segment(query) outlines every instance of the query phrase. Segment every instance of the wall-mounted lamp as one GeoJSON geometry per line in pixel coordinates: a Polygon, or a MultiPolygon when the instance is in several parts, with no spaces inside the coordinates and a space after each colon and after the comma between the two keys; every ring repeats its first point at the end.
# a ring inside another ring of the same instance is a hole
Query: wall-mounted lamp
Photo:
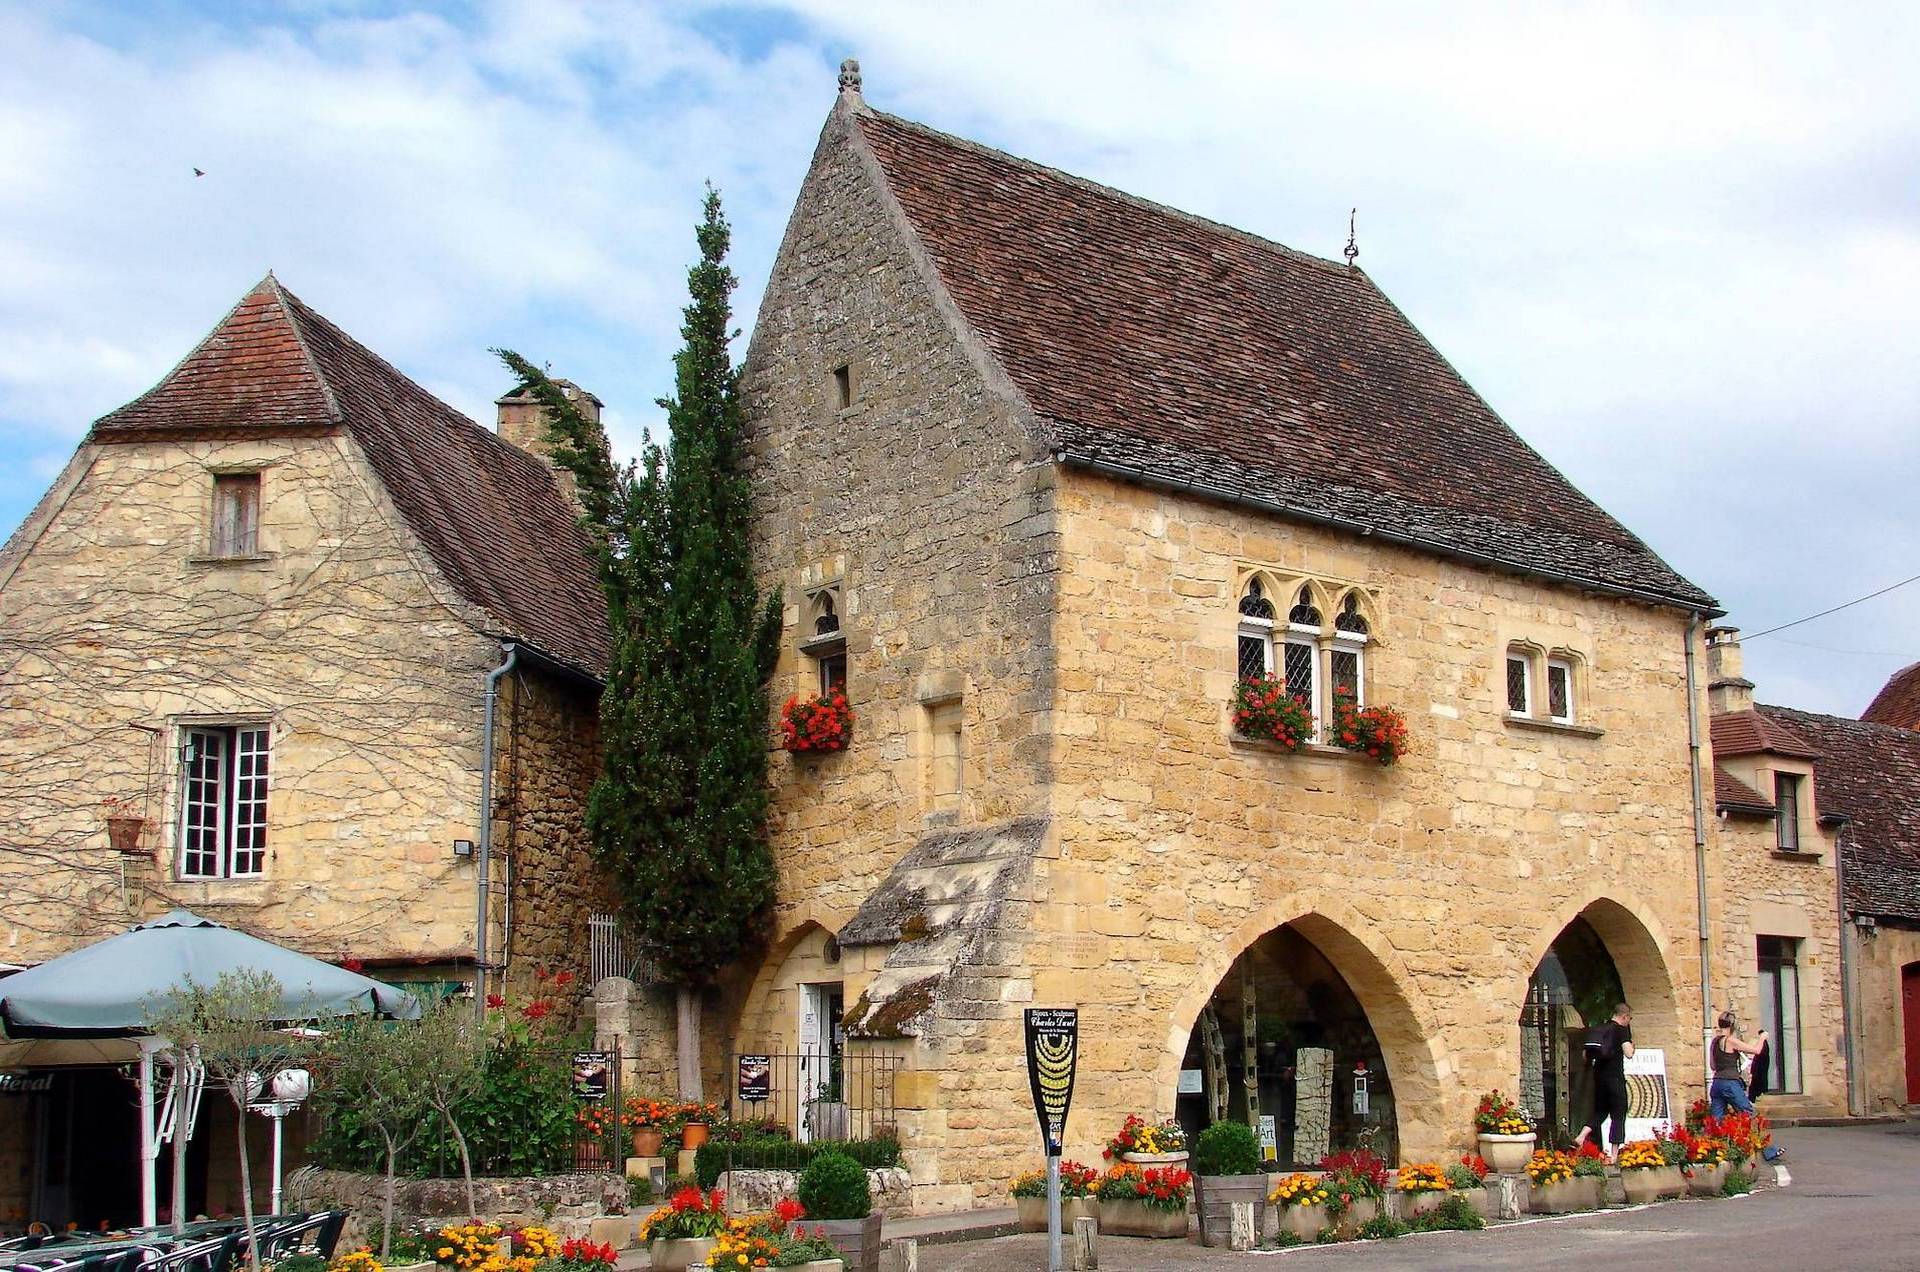
{"type": "Polygon", "coordinates": [[[474,852],[474,841],[463,839],[458,839],[453,842],[453,850],[456,857],[471,858],[474,852]]]}

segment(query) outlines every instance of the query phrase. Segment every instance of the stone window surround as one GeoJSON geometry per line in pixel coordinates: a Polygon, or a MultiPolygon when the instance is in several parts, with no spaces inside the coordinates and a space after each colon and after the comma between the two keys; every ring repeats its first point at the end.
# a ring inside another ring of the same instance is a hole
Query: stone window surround
{"type": "Polygon", "coordinates": [[[1506,723],[1511,728],[1597,738],[1605,732],[1586,718],[1591,700],[1588,687],[1589,660],[1584,653],[1564,645],[1551,646],[1525,638],[1507,641],[1498,662],[1498,702],[1506,723]],[[1514,659],[1524,660],[1527,669],[1528,709],[1524,713],[1511,710],[1507,690],[1508,662],[1514,659]],[[1570,715],[1564,719],[1550,715],[1549,668],[1564,668],[1567,678],[1570,715]]]}
{"type": "Polygon", "coordinates": [[[267,501],[266,473],[278,463],[274,460],[208,463],[201,465],[207,476],[205,539],[186,559],[188,565],[206,567],[226,567],[250,565],[272,560],[275,554],[265,549],[266,538],[263,512],[267,501]],[[218,477],[256,475],[261,479],[255,510],[255,552],[240,554],[219,554],[214,551],[214,525],[218,515],[216,486],[218,477]]]}
{"type": "MultiPolygon", "coordinates": [[[[1350,654],[1355,658],[1356,701],[1363,705],[1368,699],[1368,650],[1378,644],[1381,625],[1378,595],[1364,584],[1334,576],[1243,562],[1238,570],[1232,601],[1236,618],[1235,669],[1237,676],[1239,636],[1264,640],[1266,669],[1271,675],[1280,664],[1280,647],[1289,644],[1310,646],[1314,651],[1311,697],[1317,727],[1323,728],[1331,717],[1335,654],[1350,654]],[[1273,621],[1249,617],[1239,612],[1240,602],[1256,580],[1277,615],[1273,621]],[[1289,614],[1305,588],[1320,620],[1318,625],[1293,622],[1289,614]],[[1342,630],[1336,625],[1350,597],[1355,601],[1354,610],[1364,622],[1365,632],[1342,630]]],[[[1237,739],[1258,750],[1262,744],[1256,739],[1237,739]]],[[[1323,748],[1343,755],[1352,754],[1340,748],[1323,748]]],[[[1316,742],[1307,744],[1309,749],[1321,749],[1316,742]]]]}
{"type": "Polygon", "coordinates": [[[824,692],[830,661],[840,659],[843,681],[851,685],[847,625],[858,605],[848,583],[847,560],[843,554],[828,559],[810,563],[800,568],[797,589],[802,599],[798,606],[789,608],[790,620],[795,626],[795,646],[802,659],[795,676],[800,693],[810,694],[824,692]],[[831,631],[818,632],[818,621],[829,608],[835,620],[831,631]]]}
{"type": "Polygon", "coordinates": [[[246,712],[175,713],[165,718],[164,735],[173,741],[165,750],[159,787],[163,794],[159,830],[163,840],[158,846],[168,875],[179,884],[230,890],[269,881],[273,859],[272,828],[273,756],[279,744],[281,731],[272,713],[246,712]],[[188,733],[194,729],[251,728],[265,729],[268,764],[265,780],[265,828],[268,836],[260,871],[246,874],[194,875],[184,874],[186,753],[188,733]]]}

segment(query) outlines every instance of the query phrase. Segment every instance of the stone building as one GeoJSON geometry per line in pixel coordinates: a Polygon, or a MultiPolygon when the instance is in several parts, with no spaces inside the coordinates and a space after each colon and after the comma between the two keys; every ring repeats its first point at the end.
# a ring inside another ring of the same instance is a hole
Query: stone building
{"type": "MultiPolygon", "coordinates": [[[[1549,1118],[1581,1119],[1580,1037],[1624,992],[1642,1049],[1662,1049],[1675,1103],[1700,1093],[1704,1014],[1739,960],[1715,947],[1773,912],[1703,922],[1699,896],[1724,892],[1707,778],[1702,628],[1715,603],[1564,479],[1503,423],[1364,273],[872,110],[850,66],[789,222],[744,366],[762,569],[790,598],[777,699],[843,683],[857,717],[850,748],[776,761],[777,933],[731,1002],[738,1050],[804,1057],[776,1111],[817,1100],[825,1062],[899,1125],[924,1210],[984,1201],[1037,1155],[1020,1039],[1022,1007],[1078,1005],[1082,1039],[1067,1155],[1092,1161],[1129,1111],[1201,1125],[1211,1116],[1271,1116],[1281,1161],[1365,1140],[1417,1159],[1460,1151],[1480,1091],[1518,1088],[1549,1118]],[[1236,682],[1269,673],[1312,706],[1314,740],[1296,751],[1235,733],[1236,682]],[[1331,744],[1335,690],[1404,712],[1412,748],[1391,767],[1331,744]]],[[[1831,1083],[1830,1037],[1809,1038],[1810,1064],[1831,1083]]],[[[1803,871],[1774,904],[1814,905],[1803,871]]]]}
{"type": "MultiPolygon", "coordinates": [[[[608,649],[604,603],[573,508],[547,461],[525,448],[540,431],[527,401],[502,399],[499,437],[458,414],[266,277],[151,391],[96,422],[55,484],[0,553],[0,774],[0,961],[37,963],[178,905],[322,958],[359,961],[374,976],[438,993],[472,987],[480,958],[491,990],[529,981],[536,966],[586,971],[588,910],[604,907],[587,854],[582,806],[597,767],[596,696],[608,649]]],[[[67,1128],[72,1109],[126,1107],[112,1071],[72,1071],[1,1118],[0,1212],[111,1218],[130,1202],[133,1176],[89,1164],[132,1161],[133,1119],[104,1118],[73,1139],[23,1150],[37,1123],[67,1128]]]]}

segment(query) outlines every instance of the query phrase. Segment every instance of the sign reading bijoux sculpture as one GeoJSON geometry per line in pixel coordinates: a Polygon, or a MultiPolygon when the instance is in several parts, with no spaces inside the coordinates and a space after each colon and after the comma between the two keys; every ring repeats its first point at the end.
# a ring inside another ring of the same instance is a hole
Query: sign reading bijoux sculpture
{"type": "Polygon", "coordinates": [[[1030,1008],[1025,1011],[1025,1046],[1030,1086],[1047,1162],[1047,1181],[1049,1272],[1061,1272],[1060,1157],[1075,1076],[1078,1035],[1077,1008],[1030,1008]]]}

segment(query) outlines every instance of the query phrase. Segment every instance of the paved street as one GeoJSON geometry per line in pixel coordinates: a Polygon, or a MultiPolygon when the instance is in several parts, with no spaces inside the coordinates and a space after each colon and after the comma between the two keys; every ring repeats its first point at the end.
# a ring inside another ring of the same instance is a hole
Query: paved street
{"type": "MultiPolygon", "coordinates": [[[[1327,1268],[1408,1269],[1509,1269],[1553,1267],[1844,1269],[1848,1272],[1920,1268],[1920,1122],[1901,1125],[1838,1129],[1790,1129],[1779,1133],[1789,1150],[1792,1187],[1766,1190],[1739,1200],[1677,1202],[1636,1210],[1528,1222],[1479,1233],[1445,1233],[1345,1246],[1238,1255],[1203,1249],[1196,1244],[1104,1237],[1100,1253],[1102,1272],[1154,1272],[1188,1268],[1261,1267],[1288,1272],[1327,1268]]],[[[922,1246],[919,1264],[923,1272],[1024,1272],[1045,1267],[1045,1237],[1031,1235],[945,1246],[922,1246]]]]}

